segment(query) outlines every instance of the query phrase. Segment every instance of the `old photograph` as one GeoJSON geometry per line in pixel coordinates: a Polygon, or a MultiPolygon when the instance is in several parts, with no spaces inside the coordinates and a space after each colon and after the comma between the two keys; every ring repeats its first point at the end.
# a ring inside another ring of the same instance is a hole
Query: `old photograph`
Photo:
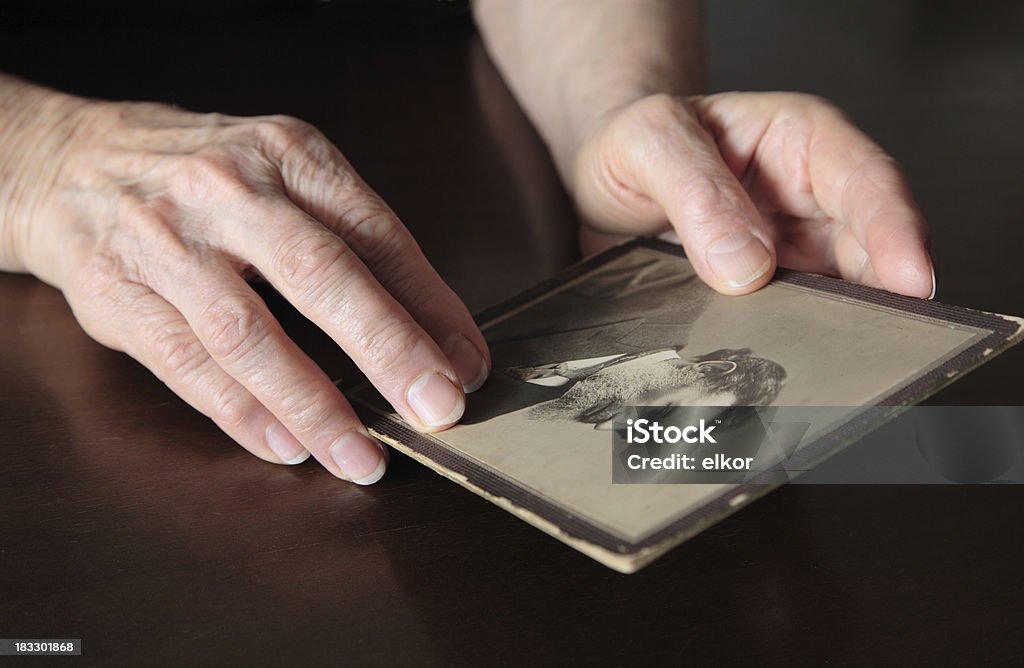
{"type": "Polygon", "coordinates": [[[913,404],[1007,345],[1020,327],[1015,321],[920,300],[905,298],[817,276],[784,271],[765,290],[738,298],[716,294],[701,281],[676,246],[654,241],[634,241],[590,260],[547,285],[483,315],[482,326],[493,352],[493,372],[483,388],[470,396],[462,424],[430,437],[407,430],[368,389],[356,394],[381,414],[370,426],[383,439],[615,568],[628,571],[767,490],[733,483],[654,485],[618,485],[612,481],[611,431],[614,421],[634,406],[844,406],[818,425],[800,447],[812,448],[867,406],[913,404]]]}

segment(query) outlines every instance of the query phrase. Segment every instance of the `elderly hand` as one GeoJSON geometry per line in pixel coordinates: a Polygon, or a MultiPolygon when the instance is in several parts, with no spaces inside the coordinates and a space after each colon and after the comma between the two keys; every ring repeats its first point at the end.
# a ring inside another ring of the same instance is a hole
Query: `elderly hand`
{"type": "Polygon", "coordinates": [[[244,118],[192,113],[157,104],[83,102],[43,98],[19,126],[23,150],[16,167],[5,165],[3,224],[11,229],[18,253],[4,258],[5,269],[29,270],[62,290],[85,330],[100,343],[132,355],[253,454],[271,462],[295,464],[312,455],[334,475],[365,485],[377,481],[386,467],[383,448],[371,438],[344,397],[322,370],[292,342],[245,279],[259,274],[338,343],[404,419],[424,432],[447,428],[461,418],[467,393],[482,385],[490,367],[487,346],[464,305],[433,270],[404,226],[325,137],[306,123],[284,116],[244,118]]]}
{"type": "Polygon", "coordinates": [[[700,276],[716,290],[729,294],[749,293],[768,283],[777,264],[800,270],[829,274],[912,296],[930,298],[934,293],[934,275],[926,244],[926,227],[896,163],[833,106],[814,96],[786,93],[727,93],[683,98],[660,94],[646,97],[608,115],[581,143],[567,179],[587,226],[581,239],[586,250],[594,250],[621,235],[650,235],[674,230],[700,276]]]}

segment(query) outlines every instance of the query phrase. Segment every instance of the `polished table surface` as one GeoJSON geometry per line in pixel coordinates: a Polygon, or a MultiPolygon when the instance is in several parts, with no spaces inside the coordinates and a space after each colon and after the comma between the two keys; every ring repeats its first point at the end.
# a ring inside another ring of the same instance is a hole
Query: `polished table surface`
{"type": "MultiPolygon", "coordinates": [[[[382,483],[365,489],[338,482],[313,462],[290,468],[265,464],[245,453],[132,360],[92,342],[80,329],[57,291],[29,277],[0,274],[0,638],[83,638],[86,656],[122,665],[199,660],[274,664],[317,661],[439,664],[756,660],[842,664],[1024,660],[1024,488],[1017,486],[788,486],[694,538],[636,575],[618,575],[399,454],[382,483]]],[[[288,112],[317,124],[403,217],[441,273],[474,310],[511,295],[574,260],[574,215],[542,146],[493,69],[468,19],[368,18],[320,7],[313,13],[238,20],[215,16],[148,22],[112,18],[4,25],[0,31],[0,68],[89,96],[172,101],[190,108],[244,114],[288,112]]],[[[940,300],[992,311],[1024,314],[1022,160],[1024,145],[1024,17],[1017,3],[915,2],[825,3],[736,1],[710,3],[708,46],[712,89],[799,89],[832,97],[902,162],[934,232],[940,300]]],[[[933,404],[1024,404],[1023,345],[936,395],[933,404]]],[[[350,370],[345,357],[273,295],[266,296],[298,341],[333,375],[350,370]]]]}

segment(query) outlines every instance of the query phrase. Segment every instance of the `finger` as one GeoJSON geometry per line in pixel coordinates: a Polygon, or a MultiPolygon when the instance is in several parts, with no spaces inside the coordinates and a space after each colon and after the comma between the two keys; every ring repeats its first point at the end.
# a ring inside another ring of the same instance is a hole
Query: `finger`
{"type": "Polygon", "coordinates": [[[465,407],[465,400],[458,376],[435,342],[378,282],[347,244],[284,198],[267,197],[250,211],[250,224],[245,228],[236,225],[227,234],[228,251],[249,259],[257,269],[288,301],[335,340],[397,411],[415,427],[423,431],[432,431],[449,427],[461,417],[465,407]]]}
{"type": "Polygon", "coordinates": [[[655,96],[642,101],[626,111],[634,116],[632,122],[621,124],[608,139],[605,162],[611,165],[609,180],[618,180],[626,189],[644,196],[659,206],[678,235],[696,271],[713,288],[727,294],[745,294],[760,288],[770,280],[775,268],[774,244],[754,204],[723,160],[713,139],[682,100],[666,96],[655,96]]]}
{"type": "Polygon", "coordinates": [[[118,331],[124,332],[123,322],[130,321],[136,325],[129,334],[120,336],[119,347],[144,365],[186,402],[210,418],[228,435],[256,456],[273,463],[296,464],[305,461],[310,454],[254,396],[226,373],[209,355],[181,314],[168,302],[145,286],[138,284],[125,284],[132,294],[120,303],[130,304],[130,312],[116,314],[119,324],[118,331]]]}
{"type": "MultiPolygon", "coordinates": [[[[286,196],[312,217],[340,236],[382,285],[431,336],[451,363],[465,392],[473,392],[481,386],[489,374],[490,360],[487,344],[464,304],[437,274],[410,233],[388,206],[358,175],[338,150],[318,132],[306,125],[306,136],[287,144],[292,148],[281,154],[280,166],[286,196]]],[[[284,119],[286,128],[290,119],[284,119]]]]}
{"type": "Polygon", "coordinates": [[[798,270],[837,275],[836,252],[838,224],[824,214],[814,197],[807,174],[806,157],[814,125],[812,111],[822,103],[812,96],[792,93],[721,93],[691,99],[701,123],[713,137],[726,163],[751,195],[771,230],[779,265],[798,270]]]}
{"type": "Polygon", "coordinates": [[[855,127],[838,111],[829,109],[820,113],[808,157],[808,168],[813,192],[823,211],[841,226],[846,226],[856,243],[836,244],[836,262],[843,277],[868,283],[874,277],[878,284],[888,290],[912,296],[930,298],[934,292],[934,271],[927,247],[927,228],[898,165],[865,135],[855,127]]]}
{"type": "Polygon", "coordinates": [[[386,468],[383,448],[370,436],[342,394],[321,369],[291,341],[261,299],[226,263],[211,260],[204,262],[192,261],[187,267],[188,279],[158,280],[155,286],[182,314],[202,347],[227,375],[234,379],[274,416],[281,427],[266,433],[272,447],[285,447],[291,440],[300,444],[334,475],[361,484],[372,484],[381,478],[386,468]]]}

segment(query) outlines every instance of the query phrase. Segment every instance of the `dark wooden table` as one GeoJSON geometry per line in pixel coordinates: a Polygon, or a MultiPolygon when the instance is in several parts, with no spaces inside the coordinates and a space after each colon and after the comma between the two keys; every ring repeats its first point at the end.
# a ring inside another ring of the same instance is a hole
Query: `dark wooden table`
{"type": "MultiPolygon", "coordinates": [[[[129,358],[105,349],[84,336],[58,292],[26,276],[1,275],[0,297],[0,637],[79,637],[88,657],[116,664],[344,662],[398,664],[709,662],[722,660],[812,664],[1018,662],[1024,657],[1024,489],[1017,486],[881,487],[789,486],[712,528],[635,576],[619,576],[398,454],[385,481],[368,489],[340,483],[312,462],[291,469],[264,464],[249,456],[129,358]]],[[[507,296],[573,260],[573,214],[543,148],[490,65],[468,20],[410,21],[360,19],[322,6],[314,14],[276,15],[245,21],[223,17],[12,23],[0,30],[0,68],[87,95],[172,101],[195,109],[242,113],[285,112],[321,126],[403,217],[437,267],[474,310],[507,296]]],[[[746,2],[711,3],[710,76],[713,89],[796,89],[834,98],[903,163],[934,231],[941,300],[988,310],[1024,314],[1021,256],[1024,249],[1024,18],[1018,2],[878,1],[868,3],[746,2]]],[[[1024,345],[937,395],[939,404],[1024,404],[1024,345]]],[[[295,337],[332,373],[346,369],[345,358],[270,295],[295,337]]]]}

